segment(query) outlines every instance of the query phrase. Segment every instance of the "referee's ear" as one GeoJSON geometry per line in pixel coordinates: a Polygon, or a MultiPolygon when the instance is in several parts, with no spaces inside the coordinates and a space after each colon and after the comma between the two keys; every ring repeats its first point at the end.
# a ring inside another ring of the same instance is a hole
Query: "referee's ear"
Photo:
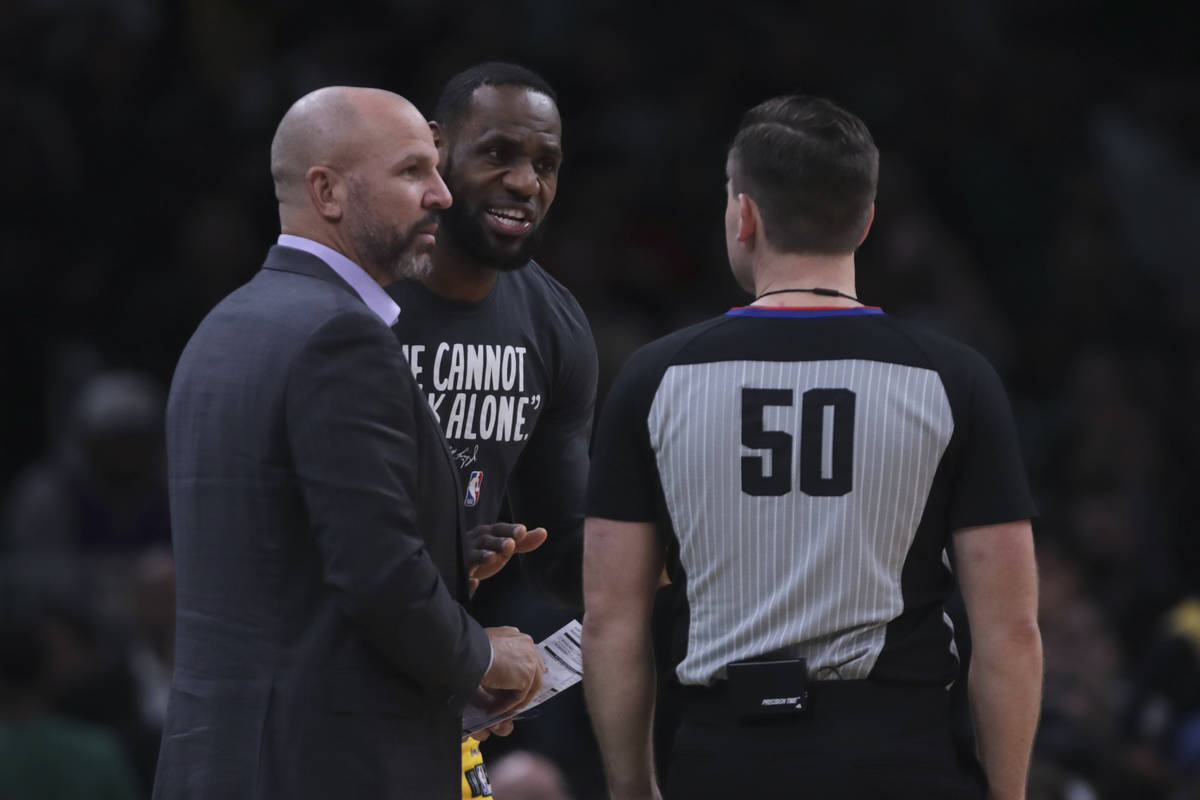
{"type": "Polygon", "coordinates": [[[739,205],[739,226],[737,236],[737,241],[748,244],[752,243],[755,237],[762,229],[761,215],[756,202],[748,194],[740,193],[736,197],[739,205]]]}

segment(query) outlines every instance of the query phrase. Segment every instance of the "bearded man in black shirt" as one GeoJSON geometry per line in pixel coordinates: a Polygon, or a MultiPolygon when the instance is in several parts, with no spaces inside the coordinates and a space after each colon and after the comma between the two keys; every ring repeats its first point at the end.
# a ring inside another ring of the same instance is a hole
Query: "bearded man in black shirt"
{"type": "MultiPolygon", "coordinates": [[[[508,543],[497,539],[472,543],[474,580],[494,574],[514,552],[530,550],[546,536],[545,544],[523,557],[520,573],[564,605],[580,607],[583,506],[598,365],[589,325],[575,297],[530,258],[542,237],[544,219],[555,197],[562,158],[562,128],[555,93],[541,77],[520,66],[495,62],[476,65],[451,79],[440,94],[431,122],[444,179],[453,196],[453,205],[443,213],[432,273],[420,281],[400,281],[387,289],[402,309],[395,329],[415,377],[425,393],[461,471],[464,513],[469,527],[508,519],[527,524],[508,543]]],[[[464,797],[486,797],[490,793],[478,753],[470,738],[464,744],[464,797]]],[[[489,586],[490,592],[511,590],[520,575],[508,575],[507,586],[489,586]]]]}

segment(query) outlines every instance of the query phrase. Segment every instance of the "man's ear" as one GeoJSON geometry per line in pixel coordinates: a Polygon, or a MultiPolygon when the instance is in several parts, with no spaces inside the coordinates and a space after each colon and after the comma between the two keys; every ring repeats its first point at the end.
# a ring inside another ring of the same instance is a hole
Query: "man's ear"
{"type": "Polygon", "coordinates": [[[861,246],[867,237],[873,222],[875,215],[875,205],[873,202],[870,207],[867,221],[859,241],[858,245],[861,246]]]}
{"type": "Polygon", "coordinates": [[[446,133],[442,126],[435,121],[430,121],[429,125],[438,154],[438,163],[439,171],[444,173],[448,157],[448,143],[446,133]]]}
{"type": "Polygon", "coordinates": [[[745,243],[751,241],[761,228],[761,216],[757,205],[751,197],[744,193],[739,193],[737,197],[739,208],[739,223],[737,241],[745,243]]]}
{"type": "Polygon", "coordinates": [[[308,169],[305,176],[306,189],[314,210],[326,221],[337,221],[341,219],[345,210],[346,193],[345,184],[340,175],[327,166],[313,166],[308,169]]]}

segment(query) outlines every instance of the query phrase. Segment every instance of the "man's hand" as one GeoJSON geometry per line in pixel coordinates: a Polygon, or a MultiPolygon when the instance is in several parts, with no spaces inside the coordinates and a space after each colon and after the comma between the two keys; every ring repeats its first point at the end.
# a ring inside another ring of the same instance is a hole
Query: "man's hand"
{"type": "Polygon", "coordinates": [[[528,529],[522,524],[497,523],[477,526],[466,533],[466,558],[469,571],[469,588],[473,593],[480,581],[498,573],[516,553],[527,553],[539,547],[547,539],[547,531],[543,528],[528,529]]]}
{"type": "Polygon", "coordinates": [[[493,663],[481,680],[481,686],[496,697],[495,704],[489,710],[493,715],[522,707],[532,699],[542,686],[542,676],[546,669],[532,639],[513,627],[505,626],[485,629],[493,648],[493,663]]]}
{"type": "Polygon", "coordinates": [[[503,737],[510,735],[514,728],[514,723],[512,719],[508,719],[498,723],[490,728],[475,732],[473,735],[477,741],[483,742],[493,734],[503,737]]]}

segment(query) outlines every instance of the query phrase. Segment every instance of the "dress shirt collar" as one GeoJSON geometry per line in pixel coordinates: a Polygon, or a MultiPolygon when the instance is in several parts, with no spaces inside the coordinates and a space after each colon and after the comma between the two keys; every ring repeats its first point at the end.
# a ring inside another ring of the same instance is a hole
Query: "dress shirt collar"
{"type": "Polygon", "coordinates": [[[375,280],[363,269],[340,253],[325,245],[307,238],[288,234],[281,234],[277,241],[278,245],[304,251],[319,258],[338,274],[360,297],[370,310],[374,313],[389,327],[393,326],[399,318],[400,308],[375,280]]]}

